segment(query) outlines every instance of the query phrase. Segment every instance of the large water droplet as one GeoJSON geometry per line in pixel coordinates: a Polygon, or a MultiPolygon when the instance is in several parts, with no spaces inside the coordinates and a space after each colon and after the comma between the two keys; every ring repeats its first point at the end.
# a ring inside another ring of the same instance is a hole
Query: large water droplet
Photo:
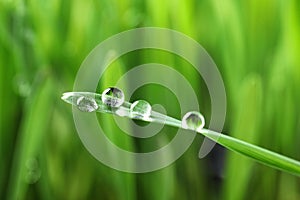
{"type": "Polygon", "coordinates": [[[191,111],[191,112],[186,113],[182,119],[182,128],[193,130],[200,130],[204,127],[205,123],[205,120],[201,113],[195,111],[191,111]]]}
{"type": "Polygon", "coordinates": [[[98,106],[95,100],[95,99],[87,97],[82,96],[78,98],[76,104],[77,104],[77,108],[82,111],[85,112],[92,112],[98,109],[98,106]]]}
{"type": "Polygon", "coordinates": [[[124,94],[122,90],[115,87],[108,87],[102,94],[102,102],[107,105],[111,107],[120,107],[124,102],[124,94]]]}
{"type": "Polygon", "coordinates": [[[141,119],[147,120],[150,117],[152,108],[151,107],[151,106],[147,101],[143,100],[138,100],[133,103],[130,108],[130,115],[132,118],[141,119]]]}

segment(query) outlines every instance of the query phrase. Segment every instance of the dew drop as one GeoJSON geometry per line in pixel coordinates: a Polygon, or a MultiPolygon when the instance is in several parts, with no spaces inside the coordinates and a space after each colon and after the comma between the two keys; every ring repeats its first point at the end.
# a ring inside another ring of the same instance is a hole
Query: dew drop
{"type": "Polygon", "coordinates": [[[39,164],[36,158],[31,158],[27,160],[25,166],[26,166],[25,181],[29,184],[33,184],[37,182],[40,179],[41,175],[41,170],[39,166],[39,164]]]}
{"type": "Polygon", "coordinates": [[[93,98],[90,98],[82,96],[78,98],[76,103],[77,107],[80,111],[87,112],[92,112],[98,109],[98,106],[96,102],[93,98]]]}
{"type": "Polygon", "coordinates": [[[182,119],[182,128],[193,130],[200,130],[204,127],[205,123],[205,119],[204,119],[203,115],[198,112],[194,111],[192,111],[187,113],[186,113],[182,119]]]}
{"type": "Polygon", "coordinates": [[[14,77],[14,81],[13,85],[16,92],[16,93],[22,97],[28,97],[30,94],[32,89],[30,84],[29,82],[24,75],[19,74],[14,77]]]}
{"type": "Polygon", "coordinates": [[[140,100],[133,102],[130,108],[130,115],[132,118],[141,119],[149,119],[149,118],[151,114],[151,110],[152,110],[151,106],[147,101],[143,100],[140,100]]]}
{"type": "Polygon", "coordinates": [[[102,102],[107,105],[111,107],[120,107],[124,102],[124,94],[122,90],[115,87],[108,87],[102,94],[102,102]]]}

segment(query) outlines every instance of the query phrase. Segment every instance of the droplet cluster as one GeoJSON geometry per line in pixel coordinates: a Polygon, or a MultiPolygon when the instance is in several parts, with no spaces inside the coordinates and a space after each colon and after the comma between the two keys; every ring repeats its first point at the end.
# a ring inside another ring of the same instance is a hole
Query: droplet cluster
{"type": "MultiPolygon", "coordinates": [[[[98,110],[101,112],[105,112],[117,114],[117,115],[147,121],[151,121],[155,118],[154,114],[152,117],[152,107],[147,101],[143,100],[137,100],[131,104],[127,101],[124,105],[125,99],[124,94],[122,90],[118,88],[114,87],[110,87],[105,89],[102,94],[73,92],[75,93],[65,93],[62,98],[64,101],[72,103],[75,95],[77,95],[75,104],[80,111],[87,112],[93,112],[98,110]],[[94,98],[92,97],[94,94],[94,98]]],[[[196,111],[191,111],[184,115],[181,121],[181,128],[187,129],[195,131],[199,131],[203,128],[205,124],[205,120],[202,114],[196,111]]]]}

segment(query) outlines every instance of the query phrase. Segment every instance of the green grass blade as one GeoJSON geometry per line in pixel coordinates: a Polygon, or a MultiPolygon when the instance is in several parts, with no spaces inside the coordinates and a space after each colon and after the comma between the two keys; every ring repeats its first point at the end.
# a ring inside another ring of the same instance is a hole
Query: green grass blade
{"type": "MultiPolygon", "coordinates": [[[[110,175],[107,177],[111,182],[117,194],[115,195],[119,198],[123,197],[126,199],[136,199],[136,180],[134,174],[126,173],[122,173],[111,169],[107,169],[100,172],[105,173],[110,175]]],[[[106,135],[113,143],[120,147],[129,151],[134,151],[134,147],[133,140],[128,135],[123,133],[115,124],[113,116],[108,117],[104,117],[99,115],[99,122],[103,128],[106,135]]],[[[100,81],[100,86],[98,90],[102,92],[107,88],[115,85],[118,80],[124,72],[125,67],[124,63],[120,61],[116,61],[110,65],[110,66],[105,72],[100,81]]],[[[110,158],[117,160],[122,160],[124,165],[134,165],[134,160],[128,159],[122,159],[119,154],[107,147],[110,158]]],[[[106,55],[106,62],[110,62],[112,58],[116,52],[112,51],[106,55]]],[[[129,126],[124,120],[123,122],[123,126],[129,126]]],[[[127,88],[126,81],[122,87],[127,88]]]]}
{"type": "MultiPolygon", "coordinates": [[[[258,143],[260,138],[260,131],[259,126],[261,118],[260,118],[262,107],[261,109],[262,86],[260,76],[255,75],[251,75],[243,81],[242,87],[240,87],[239,91],[240,97],[239,95],[237,101],[245,103],[237,105],[235,119],[233,125],[231,135],[233,137],[248,141],[252,143],[258,143]],[[245,107],[244,105],[248,105],[245,107]]],[[[256,164],[251,160],[230,151],[226,157],[226,170],[225,175],[226,177],[224,187],[224,193],[225,199],[245,199],[248,189],[251,178],[253,175],[253,168],[256,164]]]]}
{"type": "MultiPolygon", "coordinates": [[[[196,131],[230,150],[237,152],[246,156],[254,159],[257,161],[274,168],[294,174],[300,177],[300,162],[282,155],[260,147],[238,139],[210,130],[206,129],[201,129],[196,131]]],[[[171,117],[160,113],[152,111],[150,118],[146,120],[141,118],[140,120],[146,121],[154,123],[159,123],[180,128],[183,128],[180,120],[171,117]]],[[[74,102],[68,100],[65,96],[67,94],[71,94],[71,97],[76,95],[87,96],[93,95],[96,96],[101,96],[98,94],[94,93],[74,92],[69,93],[65,93],[62,99],[68,103],[76,105],[74,102]]],[[[131,103],[126,101],[118,108],[128,112],[128,107],[131,103]]],[[[97,112],[104,112],[105,110],[98,109],[97,112]]],[[[101,106],[99,103],[99,109],[101,106]]],[[[110,114],[116,114],[115,112],[110,114]]],[[[124,117],[130,117],[129,115],[124,117]]]]}
{"type": "Polygon", "coordinates": [[[46,81],[39,83],[39,88],[37,89],[35,94],[32,94],[32,98],[28,101],[28,107],[26,111],[24,119],[17,142],[16,148],[14,154],[13,163],[9,182],[7,195],[8,199],[23,199],[25,196],[30,183],[26,182],[26,177],[30,175],[30,170],[27,163],[33,158],[38,158],[44,147],[41,144],[47,135],[48,123],[50,119],[53,102],[53,87],[52,80],[46,75],[42,76],[46,81]]]}
{"type": "Polygon", "coordinates": [[[221,134],[211,130],[203,129],[201,132],[203,135],[211,139],[221,145],[233,151],[254,159],[255,160],[259,162],[269,166],[295,175],[300,176],[300,162],[295,160],[279,154],[257,146],[223,134],[221,134]]]}

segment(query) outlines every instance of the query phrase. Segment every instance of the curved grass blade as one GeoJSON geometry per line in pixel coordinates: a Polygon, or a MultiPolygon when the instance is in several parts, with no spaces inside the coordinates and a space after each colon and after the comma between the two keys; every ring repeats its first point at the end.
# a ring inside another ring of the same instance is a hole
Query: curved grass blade
{"type": "MultiPolygon", "coordinates": [[[[229,136],[221,133],[206,129],[201,129],[196,131],[228,149],[246,156],[268,166],[290,173],[295,175],[300,176],[300,162],[282,155],[263,148],[246,142],[229,136]]],[[[99,107],[97,112],[101,112],[114,114],[119,115],[118,110],[122,110],[122,116],[131,118],[129,112],[131,111],[129,110],[131,103],[125,101],[121,107],[117,110],[113,111],[105,106],[102,102],[100,94],[93,93],[87,92],[69,92],[63,94],[62,99],[68,103],[76,106],[76,102],[79,97],[82,96],[95,99],[99,107]]],[[[152,111],[149,121],[151,122],[160,123],[180,128],[182,128],[180,120],[162,114],[154,111],[152,111]]]]}
{"type": "Polygon", "coordinates": [[[263,148],[246,142],[217,132],[210,130],[206,129],[202,129],[201,134],[209,138],[228,149],[246,156],[252,158],[257,161],[268,166],[287,172],[295,175],[300,176],[300,162],[298,161],[282,155],[263,148]]]}

